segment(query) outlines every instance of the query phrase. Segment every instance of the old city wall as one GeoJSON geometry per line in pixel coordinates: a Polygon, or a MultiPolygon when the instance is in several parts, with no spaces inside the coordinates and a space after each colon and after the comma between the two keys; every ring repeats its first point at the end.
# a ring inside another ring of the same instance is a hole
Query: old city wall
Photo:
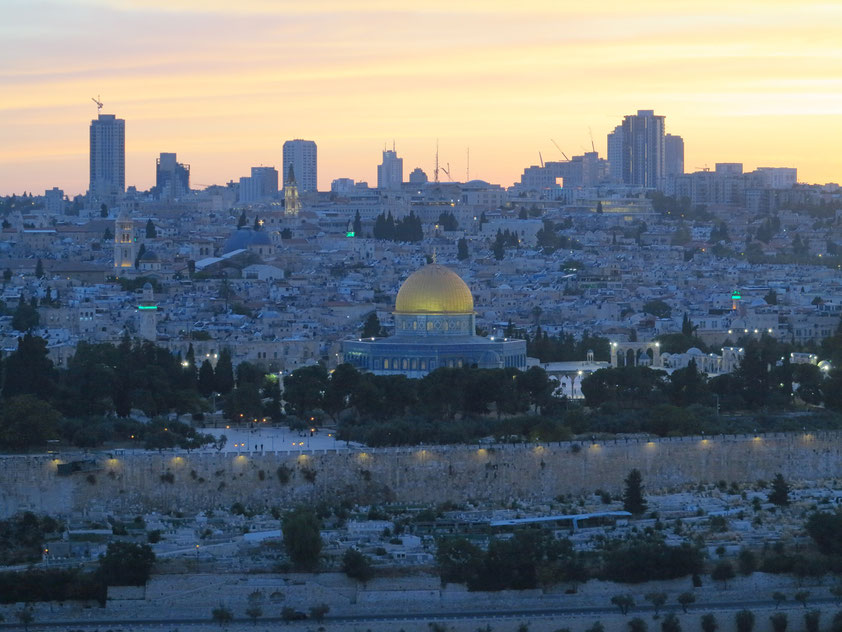
{"type": "Polygon", "coordinates": [[[216,507],[229,508],[235,501],[255,509],[346,498],[359,502],[439,503],[448,500],[458,502],[470,499],[507,502],[516,499],[547,499],[568,493],[593,492],[597,487],[619,493],[624,478],[633,467],[640,470],[649,491],[700,482],[769,480],[779,471],[789,480],[818,480],[842,476],[842,432],[747,435],[652,440],[628,440],[478,447],[458,446],[407,448],[331,450],[296,453],[136,453],[99,458],[96,472],[57,476],[57,460],[49,456],[10,456],[0,458],[0,518],[25,509],[64,515],[93,508],[114,512],[177,511],[188,513],[216,507]]]}

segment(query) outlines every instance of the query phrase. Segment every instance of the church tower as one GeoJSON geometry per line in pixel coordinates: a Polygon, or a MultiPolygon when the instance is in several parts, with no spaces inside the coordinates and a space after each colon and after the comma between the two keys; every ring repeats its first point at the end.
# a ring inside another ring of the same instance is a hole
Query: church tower
{"type": "Polygon", "coordinates": [[[137,250],[137,245],[134,236],[134,222],[123,209],[115,221],[114,240],[114,266],[116,275],[119,276],[121,272],[131,270],[134,266],[137,250]]]}
{"type": "Polygon", "coordinates": [[[139,332],[142,339],[154,342],[157,338],[157,311],[158,307],[154,299],[154,291],[152,285],[148,282],[144,284],[142,291],[142,299],[138,305],[139,316],[140,320],[139,332]]]}
{"type": "Polygon", "coordinates": [[[286,181],[284,183],[285,207],[285,216],[297,217],[300,209],[300,203],[297,185],[292,164],[290,164],[286,181]]]}

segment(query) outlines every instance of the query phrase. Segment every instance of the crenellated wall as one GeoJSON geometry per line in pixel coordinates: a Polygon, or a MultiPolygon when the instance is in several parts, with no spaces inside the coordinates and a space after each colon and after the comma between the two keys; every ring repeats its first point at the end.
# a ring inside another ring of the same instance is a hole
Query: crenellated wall
{"type": "Polygon", "coordinates": [[[507,502],[516,499],[545,499],[568,493],[593,492],[596,488],[619,492],[630,469],[640,469],[648,491],[697,482],[769,480],[779,471],[789,480],[817,480],[842,476],[842,432],[816,432],[752,436],[738,435],[651,440],[628,440],[478,447],[453,446],[240,454],[208,452],[192,453],[135,453],[100,459],[97,472],[57,476],[57,461],[48,456],[0,456],[0,518],[25,509],[62,515],[100,507],[114,512],[173,511],[193,512],[241,503],[248,507],[287,507],[296,503],[345,498],[360,502],[434,503],[472,499],[507,502]],[[289,474],[285,483],[277,472],[282,465],[289,474]]]}

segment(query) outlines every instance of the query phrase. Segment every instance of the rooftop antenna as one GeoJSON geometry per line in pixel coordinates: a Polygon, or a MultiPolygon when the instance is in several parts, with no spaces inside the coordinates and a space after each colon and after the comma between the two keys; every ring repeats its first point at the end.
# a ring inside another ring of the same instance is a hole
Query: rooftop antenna
{"type": "Polygon", "coordinates": [[[467,158],[466,177],[466,182],[470,182],[470,149],[468,146],[467,151],[467,158]]]}
{"type": "Polygon", "coordinates": [[[436,145],[435,161],[434,178],[434,182],[437,183],[439,182],[439,141],[437,138],[436,145]]]}
{"type": "Polygon", "coordinates": [[[91,98],[93,102],[97,105],[97,114],[99,115],[103,107],[103,104],[100,99],[100,95],[98,95],[97,98],[91,98]]]}

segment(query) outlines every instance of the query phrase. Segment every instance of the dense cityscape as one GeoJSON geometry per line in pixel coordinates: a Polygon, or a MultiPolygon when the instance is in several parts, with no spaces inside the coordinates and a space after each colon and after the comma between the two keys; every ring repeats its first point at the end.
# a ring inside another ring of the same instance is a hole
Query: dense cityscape
{"type": "Polygon", "coordinates": [[[660,6],[582,8],[554,2],[431,4],[422,10],[361,0],[354,9],[325,0],[299,7],[245,0],[237,8],[210,0],[45,2],[42,13],[22,2],[8,8],[0,109],[0,426],[0,629],[96,631],[244,630],[467,632],[840,632],[842,621],[842,187],[810,181],[837,170],[838,87],[833,27],[841,13],[830,5],[660,6]],[[94,77],[104,94],[86,94],[94,77]]]}

